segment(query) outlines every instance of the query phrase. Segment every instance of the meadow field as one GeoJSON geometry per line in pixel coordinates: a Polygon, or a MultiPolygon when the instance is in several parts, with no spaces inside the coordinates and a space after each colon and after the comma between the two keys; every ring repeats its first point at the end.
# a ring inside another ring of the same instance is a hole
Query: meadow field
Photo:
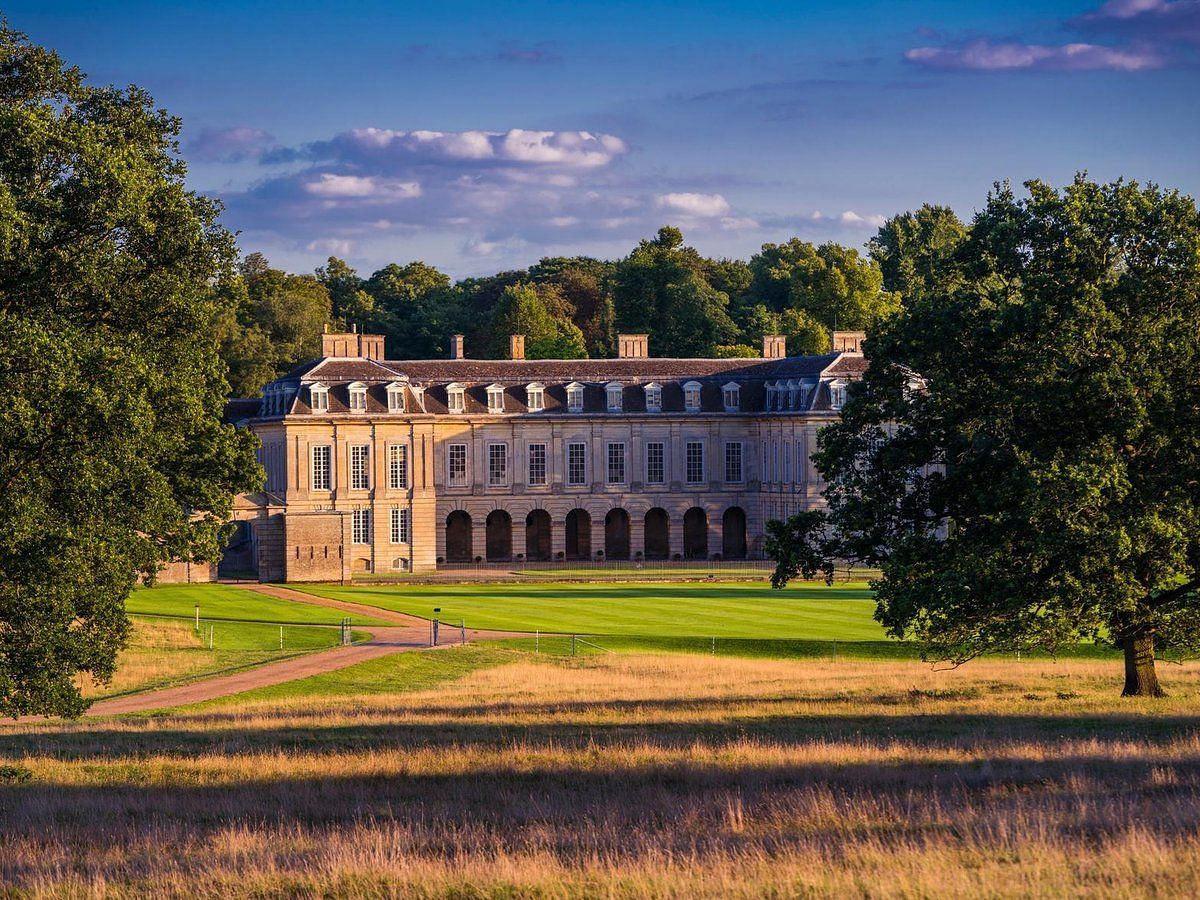
{"type": "MultiPolygon", "coordinates": [[[[753,647],[773,641],[732,634],[721,653],[688,652],[689,641],[662,653],[613,633],[608,650],[582,648],[577,656],[520,638],[392,655],[317,676],[149,715],[11,724],[0,729],[0,880],[10,891],[37,896],[189,896],[662,897],[1193,896],[1200,885],[1200,665],[1164,666],[1165,700],[1122,700],[1120,658],[987,659],[950,670],[907,658],[767,658],[753,647]]],[[[699,591],[700,606],[734,601],[699,591]]],[[[796,593],[797,603],[840,601],[796,593]]],[[[678,602],[670,592],[649,604],[678,602]]]]}
{"type": "Polygon", "coordinates": [[[1200,673],[1193,665],[1171,670],[1167,701],[1119,700],[1119,664],[1103,661],[982,662],[942,673],[916,662],[746,660],[689,655],[605,654],[570,659],[480,645],[389,657],[349,670],[154,717],[8,726],[0,735],[0,879],[12,889],[37,895],[299,896],[1079,896],[1188,896],[1200,882],[1200,743],[1196,730],[1200,673]]]}

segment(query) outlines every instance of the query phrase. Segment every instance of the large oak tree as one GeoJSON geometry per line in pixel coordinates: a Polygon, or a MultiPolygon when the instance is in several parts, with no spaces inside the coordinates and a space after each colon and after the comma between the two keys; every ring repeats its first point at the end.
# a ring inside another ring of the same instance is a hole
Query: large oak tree
{"type": "Polygon", "coordinates": [[[831,574],[839,560],[879,566],[877,617],[894,636],[920,639],[933,657],[961,662],[988,651],[1041,648],[1052,652],[1079,639],[1109,640],[1125,651],[1127,695],[1158,695],[1155,652],[1191,653],[1200,645],[1200,215],[1192,198],[1130,183],[1096,184],[1081,177],[1063,191],[1032,181],[1024,199],[998,186],[962,241],[942,259],[910,304],[868,343],[869,370],[843,410],[842,422],[821,431],[815,465],[827,480],[828,511],[808,512],[770,526],[769,548],[777,560],[776,586],[798,575],[831,574]]]}
{"type": "Polygon", "coordinates": [[[17,33],[0,26],[0,391],[5,409],[0,418],[0,712],[75,715],[87,707],[75,684],[80,673],[108,678],[128,629],[123,603],[139,574],[151,575],[168,558],[214,559],[233,492],[254,487],[259,471],[253,459],[254,438],[220,423],[228,386],[212,335],[224,293],[213,289],[235,260],[232,236],[217,224],[217,206],[187,190],[177,148],[178,124],[137,87],[124,90],[88,86],[79,72],[17,33]]]}

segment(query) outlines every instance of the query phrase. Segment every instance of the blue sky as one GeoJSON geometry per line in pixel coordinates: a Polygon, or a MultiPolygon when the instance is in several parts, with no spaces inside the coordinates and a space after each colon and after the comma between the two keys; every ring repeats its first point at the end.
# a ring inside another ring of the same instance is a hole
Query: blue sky
{"type": "Polygon", "coordinates": [[[1060,185],[1081,168],[1102,179],[1124,176],[1197,193],[1200,188],[1200,0],[1034,0],[1020,4],[952,2],[457,3],[167,2],[97,3],[11,0],[4,6],[10,25],[55,48],[97,82],[142,85],[183,121],[191,186],[224,199],[226,226],[240,231],[242,251],[262,250],[275,264],[307,272],[336,252],[366,273],[388,262],[423,259],[459,277],[527,265],[548,254],[621,255],[664,223],[680,225],[690,242],[711,255],[748,256],[764,242],[800,237],[862,245],[883,217],[928,202],[947,203],[969,218],[995,180],[1041,178],[1060,185]]]}

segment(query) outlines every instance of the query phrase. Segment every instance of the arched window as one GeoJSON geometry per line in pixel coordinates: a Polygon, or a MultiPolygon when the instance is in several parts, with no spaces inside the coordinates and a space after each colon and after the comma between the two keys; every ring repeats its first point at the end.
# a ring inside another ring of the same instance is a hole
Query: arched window
{"type": "Polygon", "coordinates": [[[620,382],[611,382],[606,385],[607,406],[608,412],[620,412],[623,408],[623,395],[624,391],[623,386],[620,382]]]}
{"type": "Polygon", "coordinates": [[[689,412],[695,412],[700,410],[701,406],[701,387],[700,382],[690,381],[684,384],[684,391],[685,409],[689,412]]]}
{"type": "Polygon", "coordinates": [[[660,384],[656,382],[648,383],[644,388],[646,409],[649,412],[660,412],[662,408],[662,388],[660,384]]]}
{"type": "Polygon", "coordinates": [[[393,382],[387,386],[388,409],[390,413],[403,413],[406,411],[405,402],[404,385],[398,382],[393,382]]]}
{"type": "Polygon", "coordinates": [[[447,386],[447,408],[450,413],[459,414],[465,412],[465,385],[458,383],[452,383],[447,386]]]}
{"type": "Polygon", "coordinates": [[[489,413],[496,414],[500,414],[505,411],[504,400],[504,390],[502,386],[498,384],[492,384],[487,387],[488,409],[489,413]]]}
{"type": "Polygon", "coordinates": [[[360,382],[355,382],[348,385],[349,403],[350,412],[361,413],[366,411],[366,400],[367,390],[366,385],[360,382]]]}
{"type": "Polygon", "coordinates": [[[321,384],[313,384],[309,386],[310,400],[310,406],[313,413],[321,413],[328,412],[329,406],[329,399],[328,386],[321,384]]]}
{"type": "Polygon", "coordinates": [[[569,412],[582,412],[584,405],[584,386],[576,382],[572,382],[566,386],[568,406],[569,412]]]}
{"type": "Polygon", "coordinates": [[[728,382],[723,387],[723,399],[724,407],[726,412],[734,412],[740,410],[740,384],[733,382],[728,382]]]}
{"type": "Polygon", "coordinates": [[[537,412],[545,410],[544,393],[544,385],[536,382],[526,386],[527,402],[527,409],[531,412],[537,412]]]}

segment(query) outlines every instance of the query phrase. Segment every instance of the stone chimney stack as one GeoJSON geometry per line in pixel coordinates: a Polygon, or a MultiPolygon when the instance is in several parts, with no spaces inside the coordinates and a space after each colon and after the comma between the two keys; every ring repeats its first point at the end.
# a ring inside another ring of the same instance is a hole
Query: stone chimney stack
{"type": "Polygon", "coordinates": [[[618,334],[618,357],[623,359],[628,358],[648,358],[648,334],[618,334]]]}
{"type": "Polygon", "coordinates": [[[839,353],[862,354],[862,344],[866,336],[865,331],[834,331],[832,335],[832,352],[839,353]]]}
{"type": "Polygon", "coordinates": [[[525,360],[525,335],[514,334],[510,336],[510,359],[515,360],[525,360]]]}
{"type": "Polygon", "coordinates": [[[449,357],[452,359],[461,359],[465,358],[464,347],[464,334],[455,334],[451,336],[449,357]]]}
{"type": "Polygon", "coordinates": [[[356,330],[337,333],[326,330],[322,335],[322,357],[384,359],[384,335],[359,334],[355,326],[351,326],[356,330]]]}
{"type": "Polygon", "coordinates": [[[762,342],[762,356],[766,359],[781,359],[787,357],[786,348],[786,337],[783,335],[763,335],[762,342]]]}

